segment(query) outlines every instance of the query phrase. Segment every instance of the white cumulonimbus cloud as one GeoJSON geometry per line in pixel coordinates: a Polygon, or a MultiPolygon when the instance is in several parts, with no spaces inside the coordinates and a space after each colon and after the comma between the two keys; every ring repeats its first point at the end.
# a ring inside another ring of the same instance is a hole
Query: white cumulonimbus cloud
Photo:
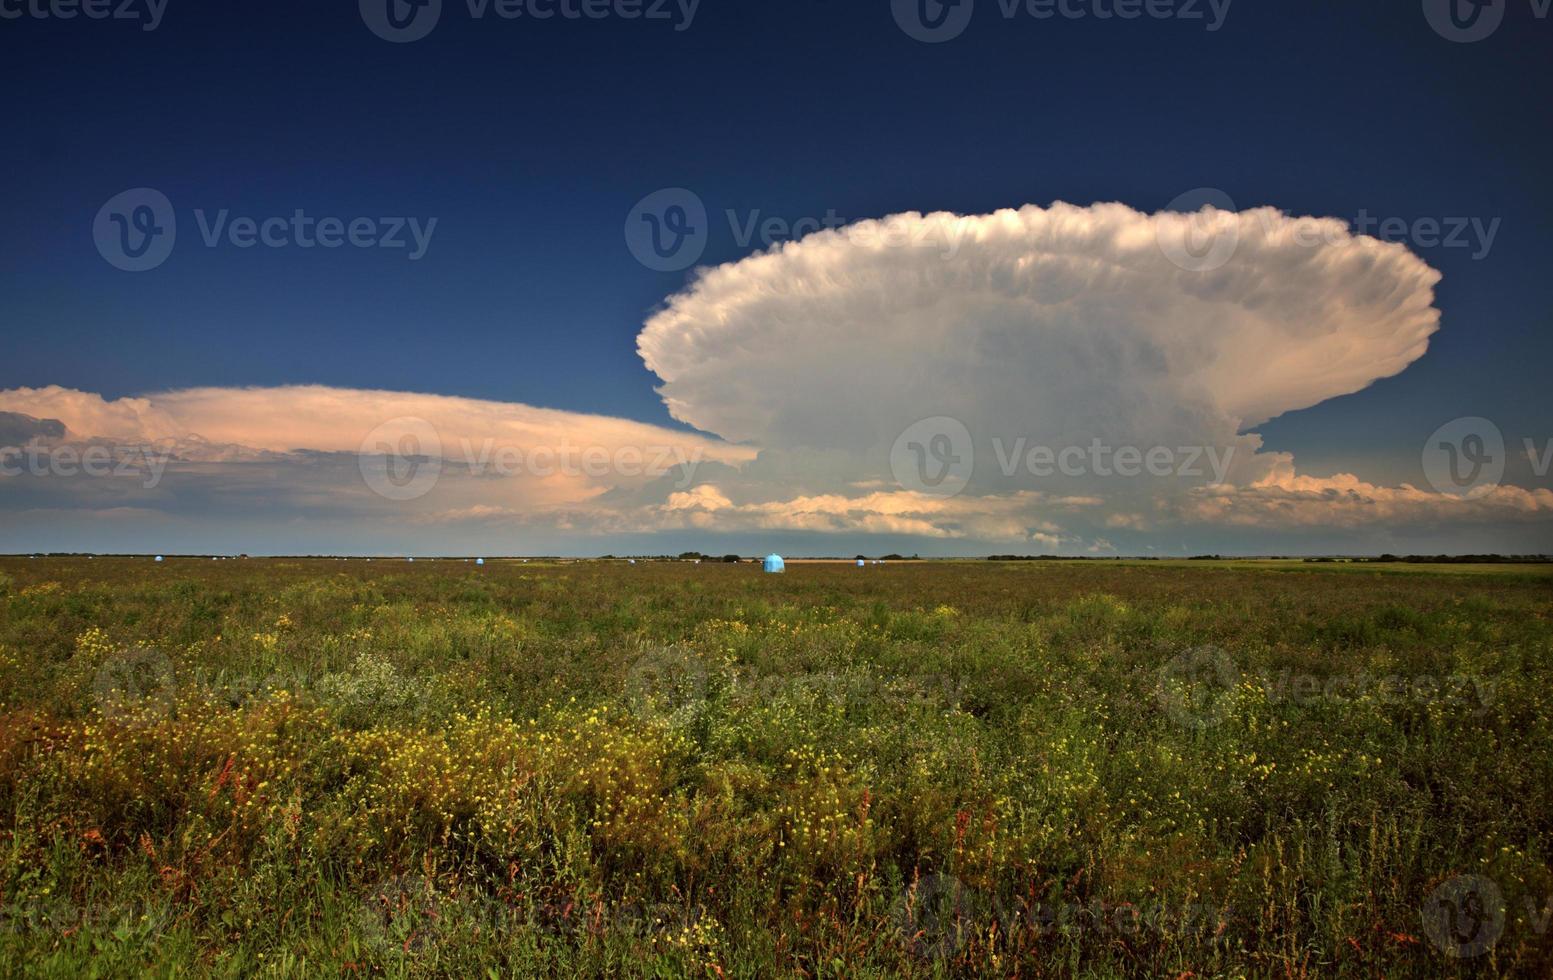
{"type": "Polygon", "coordinates": [[[1351,235],[1336,219],[1291,218],[1269,208],[1222,216],[1235,247],[1229,262],[1205,271],[1179,261],[1202,218],[1171,213],[1146,215],[1118,203],[1079,207],[1059,203],[976,216],[909,214],[820,233],[705,272],[649,319],[637,345],[674,417],[728,439],[768,446],[861,449],[889,444],[906,423],[933,413],[958,418],[974,433],[1081,441],[1096,435],[1135,442],[1180,435],[1223,440],[1277,415],[1356,390],[1401,370],[1424,353],[1439,321],[1432,290],[1440,276],[1403,246],[1351,235]]]}
{"type": "MultiPolygon", "coordinates": [[[[1434,520],[1471,511],[1513,519],[1553,508],[1549,492],[1488,494],[1471,502],[1409,487],[1356,494],[1356,477],[1295,478],[1288,454],[1258,452],[1262,440],[1247,430],[1271,418],[1353,392],[1401,371],[1424,353],[1440,319],[1433,292],[1440,275],[1402,245],[1352,234],[1342,220],[1288,216],[1274,209],[1145,214],[1119,203],[1080,207],[1060,203],[973,216],[910,213],[819,233],[701,273],[648,320],[637,345],[674,417],[719,436],[795,456],[844,453],[852,465],[812,467],[788,504],[794,514],[843,483],[870,487],[890,478],[889,449],[905,427],[927,416],[953,417],[970,432],[976,464],[966,492],[1005,530],[1014,519],[1006,501],[1023,493],[1029,540],[1050,534],[1051,495],[1100,494],[1109,501],[1094,524],[1114,529],[1212,521],[1280,527],[1349,526],[1366,510],[1378,521],[1434,520]],[[1028,447],[1085,447],[1097,442],[1109,448],[1200,447],[1228,461],[1219,480],[1116,481],[1088,472],[1066,482],[1043,480],[1018,464],[1028,447]]],[[[925,511],[912,517],[953,533],[974,533],[962,500],[952,527],[925,511]]],[[[745,486],[764,514],[781,508],[766,488],[745,486]]],[[[735,500],[714,511],[740,515],[735,500]]]]}
{"type": "Polygon", "coordinates": [[[1467,499],[1410,487],[1379,487],[1351,475],[1301,476],[1287,454],[1264,452],[1252,426],[1356,390],[1401,371],[1423,354],[1440,321],[1432,292],[1440,276],[1403,246],[1352,234],[1341,220],[1291,217],[1272,209],[1145,214],[1120,204],[1056,205],[970,215],[910,213],[829,230],[699,273],[647,320],[637,345],[672,415],[701,433],[579,413],[460,397],[308,386],[183,390],[115,400],[59,387],[0,390],[5,430],[42,442],[160,442],[173,448],[174,490],[85,494],[74,506],[103,513],[171,513],[220,500],[401,521],[432,534],[485,525],[544,526],[569,534],[752,532],[848,533],[1025,544],[1038,550],[1114,551],[1110,538],[1174,528],[1303,529],[1538,520],[1553,512],[1553,491],[1505,487],[1467,499]],[[380,425],[405,417],[430,423],[445,467],[436,489],[409,502],[368,494],[354,463],[380,425]],[[1091,472],[1051,479],[1021,466],[1028,448],[1204,449],[1224,462],[1215,475],[1126,481],[1091,472]],[[890,449],[913,422],[936,415],[956,419],[970,433],[976,461],[962,494],[945,498],[901,484],[890,449]],[[564,452],[665,452],[696,465],[675,472],[502,471],[502,461],[564,452]]]}

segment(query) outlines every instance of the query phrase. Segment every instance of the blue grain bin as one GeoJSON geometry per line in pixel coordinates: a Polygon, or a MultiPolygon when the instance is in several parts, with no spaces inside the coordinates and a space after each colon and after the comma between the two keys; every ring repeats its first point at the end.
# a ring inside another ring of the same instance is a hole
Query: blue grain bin
{"type": "Polygon", "coordinates": [[[767,573],[783,573],[785,570],[785,563],[781,556],[774,553],[767,556],[764,560],[764,571],[767,573]]]}

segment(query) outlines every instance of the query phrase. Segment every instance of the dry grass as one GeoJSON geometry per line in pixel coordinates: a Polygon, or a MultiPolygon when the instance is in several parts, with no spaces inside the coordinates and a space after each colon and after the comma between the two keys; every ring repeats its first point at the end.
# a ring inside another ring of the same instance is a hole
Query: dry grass
{"type": "Polygon", "coordinates": [[[1553,815],[1553,606],[1545,577],[1518,570],[1320,569],[1305,575],[1205,563],[796,565],[773,577],[750,565],[389,562],[0,559],[0,963],[8,974],[201,974],[801,976],[916,975],[1548,975],[1553,815]]]}

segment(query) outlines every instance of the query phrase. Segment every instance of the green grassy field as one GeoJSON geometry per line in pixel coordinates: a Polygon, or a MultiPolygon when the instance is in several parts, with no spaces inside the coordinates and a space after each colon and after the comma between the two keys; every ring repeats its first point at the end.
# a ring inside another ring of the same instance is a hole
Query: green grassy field
{"type": "Polygon", "coordinates": [[[0,559],[0,970],[27,975],[867,976],[871,975],[1166,976],[1547,976],[1553,969],[1553,594],[1545,567],[1316,566],[1234,562],[795,565],[776,577],[745,564],[528,563],[0,559]]]}

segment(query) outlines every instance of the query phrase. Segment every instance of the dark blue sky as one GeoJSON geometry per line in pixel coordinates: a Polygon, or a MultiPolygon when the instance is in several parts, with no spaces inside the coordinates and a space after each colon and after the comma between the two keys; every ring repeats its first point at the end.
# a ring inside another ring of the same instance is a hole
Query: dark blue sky
{"type": "Polygon", "coordinates": [[[367,30],[354,2],[169,3],[161,25],[29,18],[0,21],[0,78],[8,95],[0,157],[8,172],[0,234],[0,312],[7,338],[0,388],[57,384],[114,396],[188,386],[309,382],[469,395],[660,421],[669,418],[633,348],[643,318],[687,276],[644,269],[624,246],[622,222],[635,201],[662,186],[693,188],[714,213],[708,263],[745,255],[720,214],[858,218],[917,208],[978,212],[1030,202],[1118,200],[1153,211],[1192,187],[1221,187],[1240,207],[1263,204],[1314,215],[1502,219],[1492,250],[1412,246],[1445,277],[1437,293],[1444,324],[1428,355],[1398,378],[1265,426],[1270,447],[1298,451],[1303,467],[1318,472],[1409,446],[1440,422],[1466,413],[1494,417],[1511,440],[1553,432],[1546,387],[1553,302],[1548,71],[1553,22],[1537,19],[1528,0],[1511,0],[1499,32],[1478,44],[1450,43],[1431,30],[1417,4],[1234,3],[1218,31],[1184,20],[1006,19],[985,0],[962,38],[928,46],[898,30],[888,0],[765,3],[704,0],[687,31],[665,22],[472,19],[463,0],[448,0],[436,31],[416,44],[387,44],[367,30]],[[413,263],[401,251],[198,248],[193,208],[252,215],[413,216],[439,219],[428,255],[413,263]],[[93,248],[92,216],[111,195],[139,185],[161,189],[180,212],[180,246],[162,268],[132,276],[109,267],[93,248]]]}

